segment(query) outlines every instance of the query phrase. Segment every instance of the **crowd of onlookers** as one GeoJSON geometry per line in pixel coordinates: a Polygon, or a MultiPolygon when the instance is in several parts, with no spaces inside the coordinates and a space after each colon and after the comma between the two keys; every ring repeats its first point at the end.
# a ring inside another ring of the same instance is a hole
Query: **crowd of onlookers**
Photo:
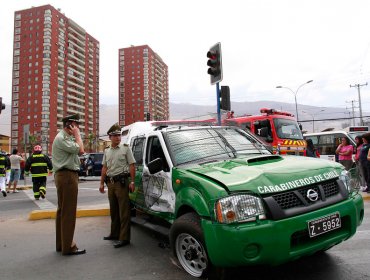
{"type": "MultiPolygon", "coordinates": [[[[360,183],[362,191],[370,193],[370,154],[369,150],[370,146],[370,133],[366,133],[362,135],[355,138],[356,146],[352,146],[348,138],[344,137],[341,138],[341,142],[338,146],[335,152],[336,154],[336,160],[344,166],[347,171],[352,168],[356,168],[360,178],[360,183]]],[[[306,139],[307,147],[304,153],[304,156],[320,158],[320,155],[316,148],[315,148],[311,139],[306,139]]]]}

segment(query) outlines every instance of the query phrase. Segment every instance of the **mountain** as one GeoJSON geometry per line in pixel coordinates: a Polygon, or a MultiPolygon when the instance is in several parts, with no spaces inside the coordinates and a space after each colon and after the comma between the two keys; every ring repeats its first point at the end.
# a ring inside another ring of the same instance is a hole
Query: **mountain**
{"type": "MultiPolygon", "coordinates": [[[[349,117],[350,112],[342,108],[328,107],[318,107],[299,104],[299,118],[304,130],[312,132],[314,126],[315,131],[320,131],[329,127],[340,129],[349,125],[351,121],[344,119],[349,117]],[[328,121],[319,121],[322,119],[331,119],[328,121]],[[314,124],[312,121],[314,118],[314,124]]],[[[216,105],[197,105],[186,103],[170,103],[170,120],[193,119],[199,119],[216,118],[216,105]]],[[[295,104],[270,101],[259,101],[257,102],[232,102],[231,106],[235,116],[252,115],[259,114],[260,108],[272,108],[283,111],[289,112],[295,115],[295,104]]],[[[118,105],[114,105],[100,104],[100,135],[104,135],[111,125],[118,121],[118,105]]],[[[0,114],[0,134],[10,135],[10,105],[6,105],[6,109],[0,114]]],[[[370,114],[364,113],[365,117],[370,114]]]]}

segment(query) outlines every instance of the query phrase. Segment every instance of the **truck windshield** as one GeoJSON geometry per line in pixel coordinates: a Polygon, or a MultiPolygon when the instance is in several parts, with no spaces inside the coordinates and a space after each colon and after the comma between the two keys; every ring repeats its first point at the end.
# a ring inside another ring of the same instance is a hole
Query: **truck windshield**
{"type": "Polygon", "coordinates": [[[250,154],[271,154],[256,139],[243,131],[239,129],[226,127],[220,128],[216,128],[204,127],[206,128],[188,129],[184,129],[171,131],[167,131],[165,134],[171,155],[175,166],[187,163],[194,162],[210,161],[215,160],[229,158],[236,158],[241,155],[250,154]]]}
{"type": "Polygon", "coordinates": [[[274,124],[276,131],[277,134],[280,139],[286,139],[303,140],[303,136],[299,127],[296,121],[287,119],[279,118],[274,118],[274,124]]]}

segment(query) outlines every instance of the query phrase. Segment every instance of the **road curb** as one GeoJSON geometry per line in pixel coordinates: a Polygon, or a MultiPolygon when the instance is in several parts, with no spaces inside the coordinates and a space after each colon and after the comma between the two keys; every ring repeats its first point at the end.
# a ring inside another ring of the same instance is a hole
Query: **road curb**
{"type": "MultiPolygon", "coordinates": [[[[110,212],[109,208],[100,208],[95,209],[77,209],[76,216],[77,218],[82,217],[86,217],[105,216],[109,216],[110,212]]],[[[55,219],[56,215],[56,209],[52,209],[48,210],[35,210],[29,213],[29,220],[53,219],[55,219]]]]}

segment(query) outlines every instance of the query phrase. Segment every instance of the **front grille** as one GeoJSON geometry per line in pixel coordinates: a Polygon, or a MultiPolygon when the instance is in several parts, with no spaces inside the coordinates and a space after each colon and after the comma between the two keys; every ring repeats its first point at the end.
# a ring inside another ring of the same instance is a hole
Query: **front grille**
{"type": "Polygon", "coordinates": [[[339,193],[339,189],[337,184],[335,183],[337,182],[329,182],[325,185],[327,186],[324,188],[325,197],[330,197],[335,195],[339,193]]]}
{"type": "Polygon", "coordinates": [[[295,194],[294,192],[287,192],[289,193],[285,193],[274,195],[273,197],[282,209],[287,209],[303,205],[303,204],[295,194]]]}
{"type": "Polygon", "coordinates": [[[313,204],[319,201],[323,200],[322,192],[324,193],[325,199],[339,193],[339,187],[336,181],[330,181],[319,184],[307,186],[296,190],[290,191],[284,193],[278,194],[272,196],[274,199],[282,209],[286,209],[313,204]],[[317,201],[311,201],[307,196],[307,192],[310,188],[318,193],[318,197],[317,201]]]}
{"type": "Polygon", "coordinates": [[[348,192],[343,184],[338,180],[334,180],[336,179],[314,184],[272,195],[263,197],[265,203],[268,209],[269,217],[274,220],[277,220],[312,211],[338,202],[344,200],[348,197],[348,192]],[[311,194],[311,200],[308,194],[311,194]]]}
{"type": "MultiPolygon", "coordinates": [[[[312,186],[308,188],[300,189],[298,190],[299,192],[303,197],[308,204],[312,204],[316,202],[317,201],[311,201],[307,196],[307,192],[310,188],[311,189],[317,192],[315,193],[318,193],[318,200],[321,200],[321,196],[320,191],[318,186],[312,186]]],[[[326,186],[323,186],[324,190],[326,186]]]]}

